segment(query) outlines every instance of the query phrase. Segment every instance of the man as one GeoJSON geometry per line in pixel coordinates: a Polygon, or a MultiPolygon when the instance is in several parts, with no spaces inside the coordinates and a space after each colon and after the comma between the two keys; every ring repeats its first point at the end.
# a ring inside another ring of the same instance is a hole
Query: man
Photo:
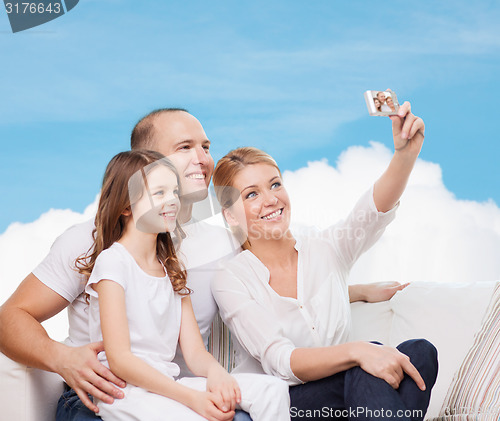
{"type": "MultiPolygon", "coordinates": [[[[113,383],[122,387],[126,384],[95,358],[103,348],[103,343],[90,343],[88,331],[87,303],[83,295],[85,280],[72,269],[75,259],[88,251],[92,243],[93,220],[71,227],[55,241],[48,256],[24,280],[13,294],[0,309],[0,350],[10,358],[27,365],[60,374],[69,387],[59,402],[57,420],[85,420],[100,419],[87,409],[96,412],[97,408],[89,398],[88,394],[111,404],[114,398],[122,398],[123,394],[113,383]],[[69,336],[64,344],[51,340],[40,323],[58,313],[68,306],[69,336]]],[[[188,285],[195,291],[192,295],[193,306],[205,344],[208,338],[211,323],[218,310],[210,291],[210,280],[216,260],[225,254],[234,253],[235,248],[222,238],[218,248],[213,242],[221,232],[206,225],[191,224],[193,204],[206,198],[215,163],[210,153],[210,143],[199,121],[184,109],[161,109],[153,112],[141,119],[132,132],[131,149],[153,149],[169,157],[179,171],[183,196],[180,223],[185,225],[187,237],[181,247],[181,259],[185,259],[188,272],[188,285]],[[215,254],[207,255],[207,242],[212,250],[219,248],[215,254]]],[[[190,374],[180,354],[175,360],[181,368],[181,376],[190,374]]]]}

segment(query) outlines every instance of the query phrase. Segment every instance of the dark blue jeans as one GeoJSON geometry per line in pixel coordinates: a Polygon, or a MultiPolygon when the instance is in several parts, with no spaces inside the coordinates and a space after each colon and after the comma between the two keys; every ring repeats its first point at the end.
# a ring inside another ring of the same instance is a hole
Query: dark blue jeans
{"type": "MultiPolygon", "coordinates": [[[[88,421],[101,420],[101,418],[87,408],[82,402],[74,390],[66,386],[66,390],[61,396],[58,402],[56,417],[56,421],[88,421]]],[[[237,409],[234,419],[236,421],[252,421],[251,417],[245,412],[237,409]]]]}
{"type": "Polygon", "coordinates": [[[85,406],[81,401],[75,391],[67,386],[66,389],[59,399],[56,414],[56,421],[91,421],[100,420],[102,419],[85,406]]]}
{"type": "Polygon", "coordinates": [[[409,356],[412,363],[420,373],[426,385],[426,391],[421,391],[412,379],[406,373],[398,389],[394,389],[385,381],[367,373],[358,366],[326,378],[290,387],[291,409],[291,421],[307,418],[319,419],[323,418],[360,421],[369,420],[389,420],[422,421],[429,403],[431,391],[437,376],[438,365],[436,348],[425,339],[414,339],[402,343],[396,348],[401,352],[409,356]]]}

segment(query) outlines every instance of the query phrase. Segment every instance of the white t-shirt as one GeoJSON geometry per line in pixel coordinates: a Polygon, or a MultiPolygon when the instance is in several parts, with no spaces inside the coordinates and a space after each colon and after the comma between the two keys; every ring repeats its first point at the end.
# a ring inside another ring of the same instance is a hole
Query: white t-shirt
{"type": "Polygon", "coordinates": [[[384,105],[383,103],[381,107],[381,112],[392,112],[392,110],[384,101],[384,105]]]}
{"type": "MultiPolygon", "coordinates": [[[[94,226],[94,220],[72,226],[57,238],[53,244],[48,255],[44,259],[32,272],[38,279],[69,302],[68,311],[69,327],[68,338],[64,341],[68,346],[80,346],[90,343],[88,328],[88,305],[83,294],[86,283],[86,279],[75,270],[75,258],[86,254],[93,244],[92,233],[94,226]]],[[[187,284],[194,292],[191,297],[194,311],[205,345],[207,345],[211,324],[217,312],[217,307],[210,290],[211,280],[218,269],[218,263],[237,254],[240,249],[229,232],[218,223],[196,222],[191,221],[182,227],[187,236],[182,242],[178,253],[180,260],[184,262],[187,270],[187,284]]],[[[181,376],[191,375],[186,366],[180,354],[175,360],[181,368],[181,376]]]]}
{"type": "Polygon", "coordinates": [[[236,367],[233,372],[267,373],[282,378],[291,386],[302,383],[293,373],[290,366],[290,357],[293,350],[299,347],[323,347],[347,342],[351,324],[348,288],[347,282],[350,269],[360,255],[374,244],[382,234],[385,228],[395,217],[395,208],[385,213],[378,212],[373,199],[373,188],[359,199],[347,219],[323,231],[309,230],[296,236],[295,248],[298,252],[297,283],[297,299],[278,295],[269,284],[269,270],[252,252],[246,250],[223,264],[224,270],[215,277],[212,284],[212,291],[218,304],[221,317],[232,332],[236,351],[236,367]]]}
{"type": "MultiPolygon", "coordinates": [[[[175,377],[179,375],[180,370],[178,365],[172,361],[175,357],[181,322],[181,296],[174,292],[169,276],[158,277],[152,276],[143,271],[132,256],[122,244],[116,242],[109,248],[101,252],[96,260],[95,265],[85,290],[90,295],[89,314],[89,333],[91,342],[102,341],[98,294],[91,286],[104,279],[114,281],[125,290],[126,311],[130,337],[131,352],[164,374],[170,377],[175,377]]],[[[98,354],[99,360],[109,367],[105,352],[98,354]]]]}

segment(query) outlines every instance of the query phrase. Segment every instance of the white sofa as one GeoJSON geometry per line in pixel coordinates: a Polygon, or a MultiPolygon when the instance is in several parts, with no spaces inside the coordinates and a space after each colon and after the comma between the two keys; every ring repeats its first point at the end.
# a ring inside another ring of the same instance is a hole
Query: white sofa
{"type": "MultiPolygon", "coordinates": [[[[414,338],[427,338],[438,348],[439,373],[426,417],[430,419],[438,416],[453,377],[473,343],[475,334],[479,330],[485,311],[488,306],[495,284],[491,282],[483,282],[471,284],[445,284],[416,282],[397,294],[391,301],[376,304],[360,303],[352,304],[353,327],[352,340],[375,340],[394,346],[407,339],[414,338]]],[[[58,375],[29,368],[14,362],[0,353],[0,395],[2,411],[2,419],[21,421],[54,421],[57,400],[62,391],[62,380],[58,375]]],[[[211,346],[217,348],[216,344],[223,342],[217,337],[211,341],[211,346]]]]}

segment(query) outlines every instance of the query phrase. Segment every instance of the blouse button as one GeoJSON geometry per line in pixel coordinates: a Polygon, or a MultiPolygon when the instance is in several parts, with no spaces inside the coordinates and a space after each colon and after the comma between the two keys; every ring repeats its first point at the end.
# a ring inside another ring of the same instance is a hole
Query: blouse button
{"type": "Polygon", "coordinates": [[[304,307],[301,305],[299,305],[299,308],[302,309],[304,307]]]}

